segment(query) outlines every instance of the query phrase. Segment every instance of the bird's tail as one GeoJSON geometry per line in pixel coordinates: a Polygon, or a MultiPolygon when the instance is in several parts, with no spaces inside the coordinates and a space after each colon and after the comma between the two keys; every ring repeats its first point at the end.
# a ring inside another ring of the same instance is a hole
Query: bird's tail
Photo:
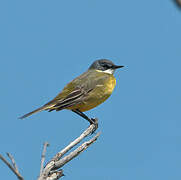
{"type": "Polygon", "coordinates": [[[47,106],[43,106],[39,108],[34,110],[34,111],[28,113],[20,117],[19,118],[19,119],[23,119],[27,117],[32,115],[33,114],[40,112],[47,109],[47,106]]]}

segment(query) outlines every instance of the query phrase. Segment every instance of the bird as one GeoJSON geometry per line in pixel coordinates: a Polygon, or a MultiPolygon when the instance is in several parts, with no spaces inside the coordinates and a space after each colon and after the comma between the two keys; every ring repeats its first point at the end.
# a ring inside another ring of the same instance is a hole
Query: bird
{"type": "Polygon", "coordinates": [[[76,78],[74,79],[64,87],[62,91],[53,99],[44,105],[20,117],[20,119],[24,119],[33,114],[43,111],[43,110],[51,112],[52,111],[58,111],[62,110],[67,109],[77,114],[85,119],[89,121],[90,125],[95,123],[95,119],[93,118],[89,118],[84,112],[92,109],[99,105],[109,98],[112,93],[114,89],[116,84],[116,80],[113,74],[114,74],[115,70],[119,68],[123,68],[125,66],[119,65],[115,65],[111,60],[105,59],[99,59],[95,61],[94,61],[88,69],[88,70],[76,78]]]}

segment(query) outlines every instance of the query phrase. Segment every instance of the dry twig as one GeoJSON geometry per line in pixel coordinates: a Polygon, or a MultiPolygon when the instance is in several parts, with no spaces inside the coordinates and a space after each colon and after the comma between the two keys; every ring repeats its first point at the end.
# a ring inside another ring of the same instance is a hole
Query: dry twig
{"type": "Polygon", "coordinates": [[[44,168],[38,180],[56,180],[63,176],[64,176],[63,171],[64,170],[60,169],[62,167],[67,163],[77,156],[86,149],[94,142],[96,141],[100,134],[101,133],[97,133],[93,138],[88,141],[85,142],[73,151],[71,152],[63,158],[61,157],[70,150],[81,141],[86,137],[97,129],[97,122],[96,120],[96,124],[92,124],[77,138],[62,150],[55,155],[47,164],[44,168]]]}
{"type": "Polygon", "coordinates": [[[48,141],[47,143],[46,141],[43,146],[43,149],[41,158],[40,171],[40,177],[41,175],[43,170],[45,158],[46,150],[49,145],[48,141]]]}
{"type": "Polygon", "coordinates": [[[24,180],[24,179],[19,172],[17,166],[13,157],[10,153],[7,153],[7,154],[10,159],[12,163],[12,166],[0,153],[0,158],[12,171],[17,177],[19,180],[24,180]]]}
{"type": "MultiPolygon", "coordinates": [[[[40,173],[38,180],[57,180],[63,176],[64,176],[63,171],[61,168],[67,163],[77,156],[82,152],[87,149],[90,145],[96,141],[100,134],[101,133],[97,133],[93,138],[88,141],[85,142],[73,151],[71,152],[67,155],[63,157],[62,156],[66,154],[69,151],[75,146],[79,143],[86,137],[91,134],[97,129],[98,125],[97,119],[96,121],[95,119],[95,124],[91,124],[82,134],[67,146],[62,150],[55,155],[47,164],[44,168],[44,165],[45,157],[47,146],[49,145],[46,141],[44,144],[41,158],[40,173]]],[[[19,180],[24,180],[24,179],[21,175],[18,170],[18,168],[13,157],[10,153],[7,153],[7,154],[11,161],[11,163],[9,163],[0,153],[0,158],[13,172],[19,180]],[[12,166],[11,164],[12,162],[12,166]]]]}
{"type": "Polygon", "coordinates": [[[100,132],[98,133],[90,140],[85,142],[72,152],[68,155],[58,161],[56,161],[54,165],[54,169],[57,169],[62,167],[71,160],[77,156],[82,152],[88,148],[91,144],[95,142],[100,135],[100,132]]]}
{"type": "Polygon", "coordinates": [[[97,129],[98,121],[96,118],[95,121],[96,124],[93,124],[88,127],[82,134],[67,146],[62,150],[55,155],[52,160],[56,161],[58,160],[65,154],[75,146],[79,143],[86,137],[97,129]]]}

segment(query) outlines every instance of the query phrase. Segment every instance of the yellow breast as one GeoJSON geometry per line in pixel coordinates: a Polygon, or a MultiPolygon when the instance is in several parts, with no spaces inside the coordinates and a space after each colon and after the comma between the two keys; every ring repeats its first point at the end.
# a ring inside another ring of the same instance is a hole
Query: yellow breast
{"type": "Polygon", "coordinates": [[[111,94],[114,89],[116,84],[116,80],[113,75],[110,75],[110,77],[106,84],[106,87],[107,91],[106,89],[107,93],[110,93],[111,94]]]}
{"type": "Polygon", "coordinates": [[[94,90],[86,97],[88,98],[85,98],[84,102],[80,104],[75,108],[77,108],[81,111],[83,111],[81,112],[87,111],[99,105],[105,101],[112,93],[112,91],[113,91],[116,84],[116,80],[113,75],[109,75],[109,79],[108,77],[104,82],[101,83],[103,84],[98,84],[94,90]]]}

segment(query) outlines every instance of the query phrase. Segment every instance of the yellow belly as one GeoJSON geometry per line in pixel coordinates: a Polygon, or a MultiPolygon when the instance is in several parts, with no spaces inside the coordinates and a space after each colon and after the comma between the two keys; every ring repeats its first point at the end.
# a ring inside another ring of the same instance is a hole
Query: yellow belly
{"type": "Polygon", "coordinates": [[[83,112],[86,111],[87,111],[99,105],[105,101],[112,93],[116,84],[116,81],[113,75],[110,75],[110,78],[103,83],[105,85],[100,85],[96,86],[96,88],[90,92],[90,93],[81,104],[76,105],[71,107],[70,109],[78,109],[83,112]]]}

